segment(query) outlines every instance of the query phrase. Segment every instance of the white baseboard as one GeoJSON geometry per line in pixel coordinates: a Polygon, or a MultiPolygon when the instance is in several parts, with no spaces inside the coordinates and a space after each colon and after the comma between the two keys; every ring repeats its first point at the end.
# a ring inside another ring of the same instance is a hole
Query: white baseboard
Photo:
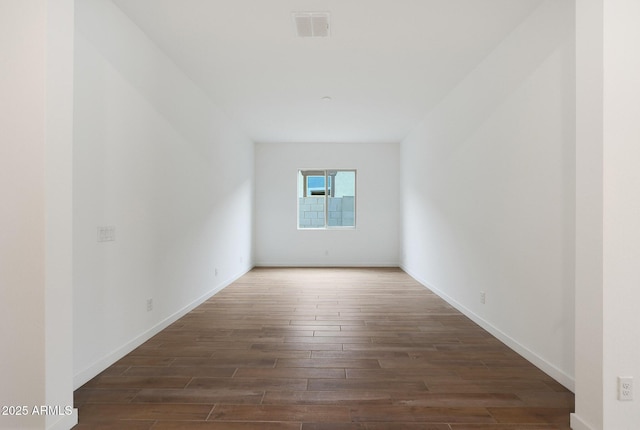
{"type": "Polygon", "coordinates": [[[586,423],[577,415],[573,413],[570,416],[570,425],[571,429],[576,430],[597,430],[593,427],[586,423]]]}
{"type": "Polygon", "coordinates": [[[249,266],[238,274],[223,282],[216,287],[147,330],[86,368],[80,371],[74,375],[74,390],[80,387],[139,346],[164,329],[213,296],[231,284],[253,268],[249,266]]]}
{"type": "Polygon", "coordinates": [[[374,263],[368,262],[331,261],[319,263],[318,261],[288,261],[284,262],[280,261],[276,262],[260,261],[255,263],[255,267],[330,267],[346,267],[344,268],[353,267],[399,267],[399,261],[387,262],[378,262],[374,263]]]}
{"type": "Polygon", "coordinates": [[[401,265],[401,269],[444,300],[502,342],[569,390],[575,393],[575,382],[574,378],[564,372],[512,338],[454,299],[442,291],[434,287],[422,279],[405,266],[401,265]]]}
{"type": "Polygon", "coordinates": [[[78,422],[78,409],[74,408],[71,414],[59,417],[56,421],[47,425],[47,430],[69,430],[75,426],[78,422]]]}

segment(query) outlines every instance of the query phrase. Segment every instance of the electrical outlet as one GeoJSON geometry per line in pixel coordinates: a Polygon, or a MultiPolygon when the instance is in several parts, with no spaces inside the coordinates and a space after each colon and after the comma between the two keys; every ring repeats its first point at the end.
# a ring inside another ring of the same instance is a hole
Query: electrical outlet
{"type": "Polygon", "coordinates": [[[146,302],[146,306],[147,312],[149,312],[153,310],[153,300],[152,298],[148,298],[146,302]]]}
{"type": "Polygon", "coordinates": [[[99,226],[97,229],[97,241],[100,242],[115,241],[115,227],[113,226],[99,226]]]}
{"type": "Polygon", "coordinates": [[[480,294],[480,302],[481,304],[485,304],[486,302],[486,293],[483,291],[481,291],[480,294]]]}
{"type": "Polygon", "coordinates": [[[623,401],[628,401],[633,400],[633,377],[618,377],[618,400],[623,401]]]}

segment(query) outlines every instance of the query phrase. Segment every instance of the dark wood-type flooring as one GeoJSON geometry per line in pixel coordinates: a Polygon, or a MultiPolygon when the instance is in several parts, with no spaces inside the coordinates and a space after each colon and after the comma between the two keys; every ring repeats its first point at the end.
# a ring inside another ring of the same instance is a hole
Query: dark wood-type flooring
{"type": "Polygon", "coordinates": [[[75,392],[75,403],[79,410],[79,430],[89,429],[316,430],[544,430],[569,428],[569,415],[574,406],[574,395],[486,332],[399,269],[268,269],[255,269],[135,350],[75,392]]]}

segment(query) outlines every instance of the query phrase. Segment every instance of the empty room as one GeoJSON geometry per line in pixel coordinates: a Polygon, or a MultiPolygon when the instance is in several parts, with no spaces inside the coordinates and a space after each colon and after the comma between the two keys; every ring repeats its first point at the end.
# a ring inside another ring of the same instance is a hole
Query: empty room
{"type": "Polygon", "coordinates": [[[640,272],[639,145],[640,3],[628,0],[234,0],[8,0],[0,6],[1,123],[0,166],[0,321],[2,327],[0,429],[25,429],[440,430],[628,430],[640,428],[637,388],[640,375],[640,272]]]}

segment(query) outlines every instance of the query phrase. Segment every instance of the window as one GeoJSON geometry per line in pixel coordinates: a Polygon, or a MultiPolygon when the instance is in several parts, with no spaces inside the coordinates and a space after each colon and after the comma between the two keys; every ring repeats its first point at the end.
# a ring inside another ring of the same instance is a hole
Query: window
{"type": "Polygon", "coordinates": [[[356,170],[328,170],[306,169],[298,171],[298,229],[307,229],[355,228],[355,206],[356,170]]]}

